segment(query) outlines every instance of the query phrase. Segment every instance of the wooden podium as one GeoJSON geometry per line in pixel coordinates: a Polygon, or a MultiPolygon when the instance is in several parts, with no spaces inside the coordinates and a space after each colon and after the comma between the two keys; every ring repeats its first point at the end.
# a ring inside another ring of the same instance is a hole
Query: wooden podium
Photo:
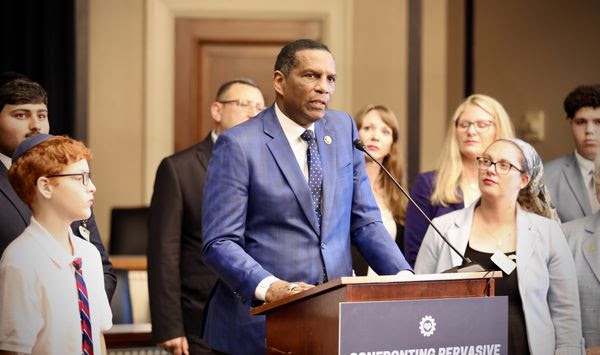
{"type": "Polygon", "coordinates": [[[266,315],[266,354],[338,354],[339,336],[339,302],[348,302],[433,299],[494,296],[494,277],[502,277],[500,272],[478,272],[474,273],[446,274],[345,277],[334,280],[281,300],[252,308],[252,315],[266,315]]]}

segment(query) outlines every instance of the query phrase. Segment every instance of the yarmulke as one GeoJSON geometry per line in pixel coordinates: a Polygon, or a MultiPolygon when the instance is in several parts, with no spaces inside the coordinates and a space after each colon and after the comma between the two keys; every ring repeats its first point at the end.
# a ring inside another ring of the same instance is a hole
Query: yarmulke
{"type": "Polygon", "coordinates": [[[12,160],[15,161],[29,150],[34,147],[52,137],[54,136],[50,134],[43,134],[35,134],[28,137],[22,142],[18,145],[13,154],[12,160]]]}

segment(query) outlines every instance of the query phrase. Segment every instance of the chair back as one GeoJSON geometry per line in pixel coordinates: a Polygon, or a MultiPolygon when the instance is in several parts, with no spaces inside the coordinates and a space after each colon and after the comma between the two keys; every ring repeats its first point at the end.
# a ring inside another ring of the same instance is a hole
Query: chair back
{"type": "Polygon", "coordinates": [[[146,251],[148,234],[147,218],[148,220],[149,207],[135,207],[133,208],[113,208],[111,212],[109,252],[112,255],[146,255],[146,251]]]}
{"type": "Polygon", "coordinates": [[[117,278],[117,285],[111,303],[111,308],[113,316],[113,324],[129,324],[133,323],[133,319],[132,302],[130,294],[128,275],[128,270],[119,269],[115,269],[114,272],[117,278]]]}

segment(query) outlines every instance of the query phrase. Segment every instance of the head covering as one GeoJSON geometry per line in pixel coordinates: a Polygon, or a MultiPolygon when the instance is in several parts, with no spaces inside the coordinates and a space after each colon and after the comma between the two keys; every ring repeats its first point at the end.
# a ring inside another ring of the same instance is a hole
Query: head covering
{"type": "Polygon", "coordinates": [[[530,180],[527,186],[520,191],[518,199],[519,204],[525,209],[531,212],[550,218],[554,219],[561,222],[550,198],[550,195],[546,187],[541,181],[543,174],[543,164],[541,159],[535,148],[528,143],[520,139],[512,137],[506,137],[498,140],[511,142],[519,148],[523,155],[523,171],[530,176],[530,180]]]}
{"type": "Polygon", "coordinates": [[[32,148],[54,136],[50,134],[35,134],[28,137],[18,145],[13,154],[12,159],[14,162],[32,148]]]}
{"type": "Polygon", "coordinates": [[[530,185],[535,185],[539,187],[540,183],[543,173],[543,166],[542,161],[536,150],[528,143],[520,139],[512,137],[508,137],[500,140],[508,141],[516,145],[521,151],[523,155],[524,159],[524,165],[523,169],[530,177],[530,185]]]}

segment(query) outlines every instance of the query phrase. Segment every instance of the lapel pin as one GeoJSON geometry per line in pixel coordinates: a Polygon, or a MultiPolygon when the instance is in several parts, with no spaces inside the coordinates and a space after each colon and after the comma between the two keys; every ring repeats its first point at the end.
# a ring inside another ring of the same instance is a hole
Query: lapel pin
{"type": "Polygon", "coordinates": [[[329,145],[330,144],[332,143],[332,138],[330,136],[326,135],[325,137],[324,135],[324,142],[329,145]]]}
{"type": "Polygon", "coordinates": [[[78,228],[81,235],[85,240],[89,242],[90,240],[90,232],[87,228],[82,225],[80,225],[79,228],[78,228]]]}

